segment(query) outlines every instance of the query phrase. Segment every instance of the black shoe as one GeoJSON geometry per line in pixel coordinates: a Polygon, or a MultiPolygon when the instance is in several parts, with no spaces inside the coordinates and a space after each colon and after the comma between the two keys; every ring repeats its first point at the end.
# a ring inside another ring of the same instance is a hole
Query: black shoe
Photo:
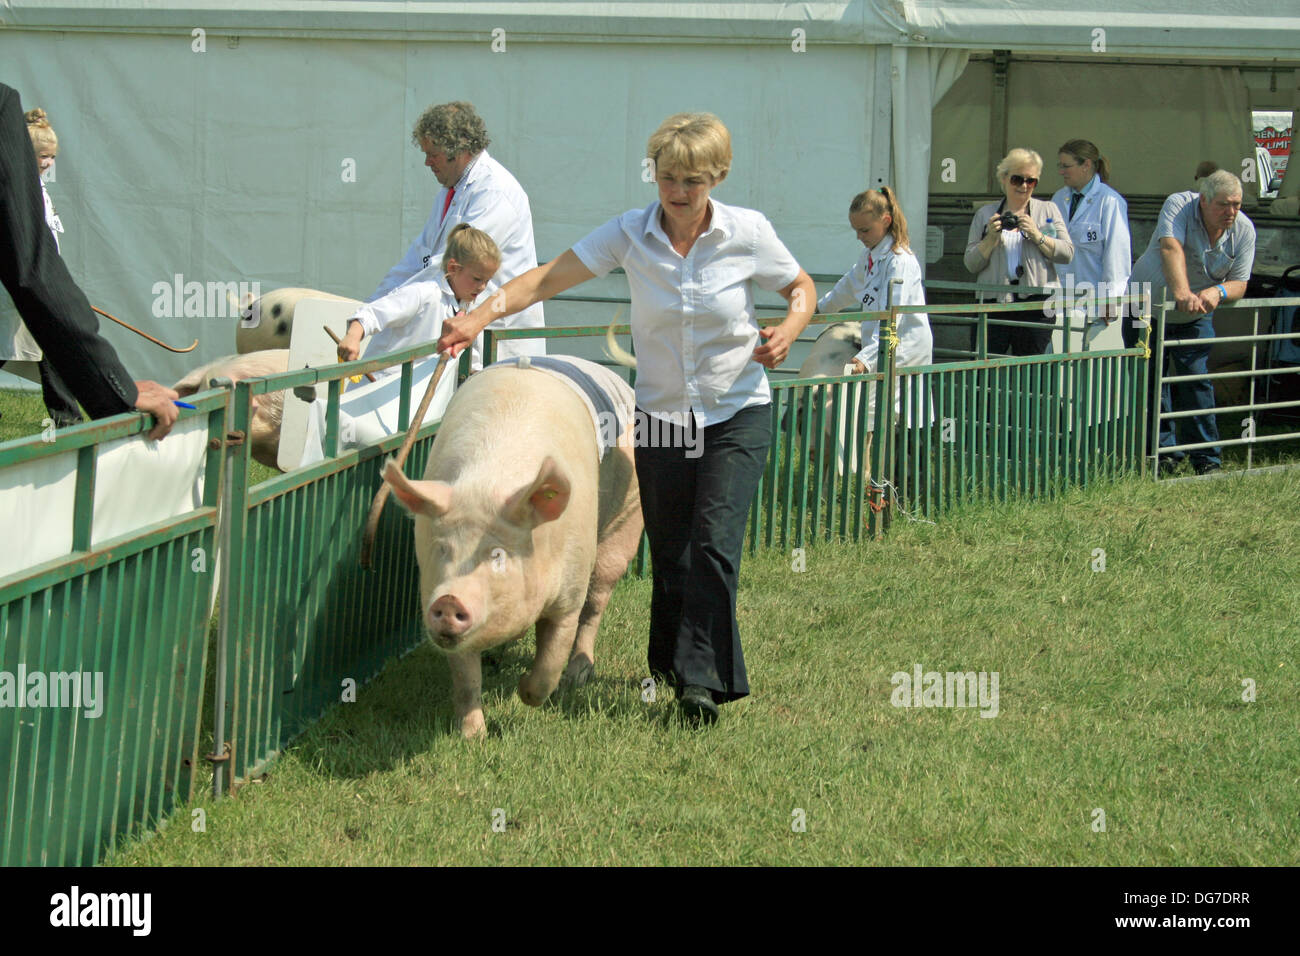
{"type": "Polygon", "coordinates": [[[1194,470],[1197,475],[1203,475],[1210,474],[1221,471],[1221,463],[1210,461],[1199,461],[1194,463],[1194,470]]]}
{"type": "Polygon", "coordinates": [[[1159,477],[1169,477],[1176,473],[1182,465],[1182,459],[1175,459],[1167,457],[1161,457],[1158,461],[1157,471],[1159,477]]]}
{"type": "Polygon", "coordinates": [[[713,700],[712,693],[708,688],[698,685],[686,685],[679,699],[679,706],[682,713],[690,722],[698,724],[703,723],[710,724],[716,722],[719,713],[717,704],[713,700]]]}

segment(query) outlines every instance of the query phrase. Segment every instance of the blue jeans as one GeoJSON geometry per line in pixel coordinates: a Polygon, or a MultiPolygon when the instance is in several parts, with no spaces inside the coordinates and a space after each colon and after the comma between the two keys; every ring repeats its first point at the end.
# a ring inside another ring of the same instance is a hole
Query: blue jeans
{"type": "MultiPolygon", "coordinates": [[[[1211,313],[1189,323],[1166,326],[1166,340],[1189,339],[1206,340],[1204,345],[1165,347],[1167,375],[1208,375],[1208,358],[1215,338],[1211,313]]],[[[1162,448],[1175,445],[1219,441],[1215,414],[1161,421],[1159,444],[1162,448]],[[1179,438],[1175,442],[1175,429],[1179,438]]],[[[1163,412],[1213,408],[1215,403],[1213,381],[1207,379],[1167,384],[1162,389],[1161,406],[1163,412]]],[[[1188,453],[1195,465],[1220,465],[1221,447],[1209,447],[1185,453],[1181,451],[1169,453],[1172,460],[1180,460],[1188,453]]]]}

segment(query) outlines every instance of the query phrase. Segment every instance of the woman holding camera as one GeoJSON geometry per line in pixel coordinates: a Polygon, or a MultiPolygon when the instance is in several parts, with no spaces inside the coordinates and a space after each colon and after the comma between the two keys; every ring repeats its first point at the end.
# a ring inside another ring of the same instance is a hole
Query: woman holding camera
{"type": "MultiPolygon", "coordinates": [[[[974,215],[963,262],[979,283],[1027,287],[1060,288],[1054,264],[1071,262],[1074,250],[1063,215],[1054,203],[1031,198],[1043,167],[1041,156],[1031,149],[1013,148],[998,165],[996,172],[1004,193],[1002,201],[982,206],[974,215]]],[[[1046,354],[1051,343],[1051,331],[1003,326],[989,326],[988,353],[1024,355],[1046,354]]],[[[980,294],[981,302],[991,297],[1001,302],[1048,300],[1052,294],[1021,294],[1013,288],[999,295],[980,294]]],[[[1016,321],[1038,321],[1054,325],[1056,309],[1039,312],[1018,312],[1001,314],[1016,321]]]]}

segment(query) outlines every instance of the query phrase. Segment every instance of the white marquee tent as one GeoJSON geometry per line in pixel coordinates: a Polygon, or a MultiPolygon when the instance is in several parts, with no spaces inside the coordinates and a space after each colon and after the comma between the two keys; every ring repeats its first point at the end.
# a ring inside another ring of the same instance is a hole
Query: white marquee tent
{"type": "Polygon", "coordinates": [[[895,185],[919,241],[931,190],[988,191],[988,154],[1009,136],[1049,153],[1086,119],[1146,145],[1128,171],[1131,189],[1154,193],[1183,187],[1191,169],[1170,174],[1158,160],[1175,144],[1187,156],[1238,134],[1248,118],[1220,115],[1244,96],[1230,78],[1237,64],[1274,69],[1288,98],[1297,86],[1300,14],[1294,2],[1242,0],[1230,6],[1164,0],[1065,3],[1048,0],[856,0],[836,3],[508,2],[473,3],[292,0],[203,3],[0,0],[0,79],[48,112],[62,142],[51,194],[66,225],[64,256],[93,302],[172,343],[201,342],[190,356],[168,355],[107,322],[104,329],[134,374],[171,381],[200,361],[233,351],[234,320],[219,301],[202,316],[176,315],[175,283],[305,285],[364,298],[427,218],[437,185],[409,140],[412,122],[431,103],[462,99],[475,103],[493,136],[492,150],[531,194],[539,258],[551,258],[606,218],[654,199],[654,187],[640,178],[646,139],[662,118],[678,110],[709,109],[728,122],[735,146],[734,169],[717,198],[764,211],[801,263],[812,272],[842,270],[857,256],[845,213],[852,194],[883,181],[895,185]],[[1002,135],[989,133],[989,94],[1002,82],[990,52],[1008,51],[1024,63],[1011,82],[1002,135]],[[945,157],[970,176],[950,185],[938,173],[945,157]]]}

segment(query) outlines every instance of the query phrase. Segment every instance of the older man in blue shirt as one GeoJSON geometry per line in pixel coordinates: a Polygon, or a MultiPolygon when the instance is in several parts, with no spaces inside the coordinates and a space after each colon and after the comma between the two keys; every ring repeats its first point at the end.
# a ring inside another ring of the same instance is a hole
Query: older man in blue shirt
{"type": "MultiPolygon", "coordinates": [[[[1243,298],[1253,264],[1256,232],[1248,217],[1240,212],[1242,189],[1239,178],[1222,169],[1202,179],[1196,202],[1183,192],[1169,197],[1147,249],[1134,266],[1131,280],[1150,284],[1158,322],[1159,304],[1168,296],[1174,307],[1165,317],[1170,340],[1205,340],[1205,344],[1176,345],[1166,348],[1168,375],[1208,375],[1208,358],[1214,336],[1213,313],[1222,302],[1243,298]]],[[[1179,422],[1179,443],[1205,445],[1190,451],[1193,467],[1199,475],[1220,469],[1221,459],[1217,426],[1213,413],[1161,422],[1159,443],[1162,448],[1175,445],[1175,422],[1179,422]]],[[[1214,388],[1209,379],[1164,385],[1161,400],[1162,411],[1214,408],[1214,388]]],[[[1171,471],[1185,455],[1174,451],[1160,460],[1161,471],[1171,471]]]]}

